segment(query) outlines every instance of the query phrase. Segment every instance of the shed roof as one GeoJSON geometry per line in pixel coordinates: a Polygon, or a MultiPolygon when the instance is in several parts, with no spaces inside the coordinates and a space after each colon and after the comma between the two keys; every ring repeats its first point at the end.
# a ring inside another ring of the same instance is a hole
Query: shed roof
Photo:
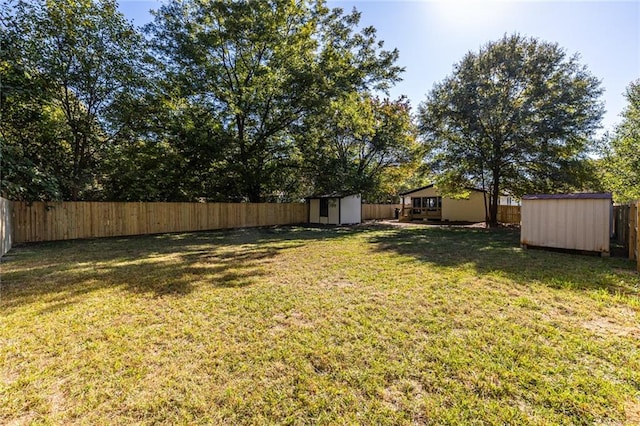
{"type": "Polygon", "coordinates": [[[342,198],[350,196],[359,195],[358,193],[340,192],[331,192],[333,193],[323,194],[316,194],[305,197],[305,199],[314,199],[333,198],[342,198]]]}
{"type": "Polygon", "coordinates": [[[612,199],[612,193],[570,193],[566,194],[536,194],[524,195],[521,200],[534,200],[557,199],[612,199]]]}
{"type": "MultiPolygon", "coordinates": [[[[419,188],[410,190],[405,192],[399,193],[399,196],[403,196],[407,195],[424,190],[429,188],[434,187],[435,184],[430,184],[419,188]]],[[[466,189],[471,191],[482,192],[486,192],[482,190],[477,188],[469,187],[463,187],[466,189]]]]}

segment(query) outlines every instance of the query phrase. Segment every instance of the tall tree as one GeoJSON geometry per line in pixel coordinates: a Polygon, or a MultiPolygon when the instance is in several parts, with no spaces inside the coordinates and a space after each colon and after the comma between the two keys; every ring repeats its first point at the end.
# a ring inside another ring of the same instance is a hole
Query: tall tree
{"type": "Polygon", "coordinates": [[[613,135],[608,138],[600,163],[603,176],[603,183],[607,189],[613,192],[614,200],[618,202],[625,202],[640,199],[640,80],[636,80],[629,85],[625,94],[628,104],[622,114],[622,122],[617,126],[613,135]]]}
{"type": "Polygon", "coordinates": [[[478,53],[470,52],[454,68],[453,74],[436,85],[426,100],[419,107],[418,120],[420,130],[429,152],[427,161],[439,175],[438,183],[445,192],[456,193],[468,185],[478,186],[488,191],[487,216],[490,227],[497,225],[497,207],[500,193],[504,191],[519,196],[529,192],[555,192],[579,187],[590,138],[599,125],[603,111],[600,83],[580,62],[577,55],[568,57],[559,45],[517,35],[505,36],[502,39],[485,45],[478,53]]]}
{"type": "Polygon", "coordinates": [[[228,194],[219,194],[216,187],[217,182],[210,169],[221,159],[220,149],[225,145],[221,141],[220,124],[210,115],[208,110],[179,97],[152,84],[143,95],[130,100],[128,104],[120,102],[113,121],[122,122],[126,130],[119,133],[114,143],[109,145],[101,168],[103,175],[100,181],[103,189],[103,198],[111,200],[134,201],[192,201],[203,198],[216,201],[225,201],[228,194]]]}
{"type": "Polygon", "coordinates": [[[383,88],[397,80],[400,69],[394,65],[398,53],[383,51],[372,27],[355,32],[360,19],[357,11],[345,16],[340,10],[329,11],[321,1],[299,2],[287,0],[253,1],[246,0],[186,1],[172,0],[157,11],[155,20],[147,29],[153,40],[157,56],[163,59],[166,79],[181,89],[184,99],[209,113],[220,126],[214,129],[219,146],[209,148],[218,151],[217,160],[210,163],[211,184],[209,192],[226,193],[230,199],[256,201],[278,196],[289,187],[300,163],[299,151],[292,136],[292,129],[319,105],[346,91],[383,88]]]}
{"type": "Polygon", "coordinates": [[[22,55],[21,31],[17,23],[12,4],[3,2],[0,11],[0,192],[3,196],[16,200],[60,199],[62,182],[64,148],[59,142],[62,120],[61,110],[53,105],[46,84],[41,75],[32,72],[26,67],[22,55]]]}
{"type": "Polygon", "coordinates": [[[22,57],[25,68],[31,73],[40,76],[45,85],[54,106],[62,111],[64,124],[64,139],[59,142],[68,146],[68,182],[63,198],[77,199],[85,195],[92,183],[100,150],[119,130],[110,127],[105,117],[117,97],[123,93],[136,78],[139,65],[141,38],[134,28],[117,10],[117,3],[113,0],[38,0],[34,1],[19,1],[15,9],[15,22],[21,34],[22,57]]]}
{"type": "Polygon", "coordinates": [[[307,166],[306,172],[315,192],[328,193],[338,190],[363,194],[363,198],[369,201],[385,201],[396,196],[404,180],[411,176],[417,167],[420,150],[411,118],[409,102],[403,97],[394,101],[372,97],[366,94],[352,93],[330,103],[323,113],[317,113],[310,117],[308,125],[300,137],[304,140],[303,153],[307,166]]]}

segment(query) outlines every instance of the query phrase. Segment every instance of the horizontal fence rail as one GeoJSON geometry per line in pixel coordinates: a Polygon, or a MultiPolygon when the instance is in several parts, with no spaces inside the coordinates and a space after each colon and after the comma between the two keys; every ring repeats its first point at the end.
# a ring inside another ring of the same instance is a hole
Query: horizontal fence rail
{"type": "Polygon", "coordinates": [[[63,240],[195,231],[264,226],[299,224],[308,222],[308,205],[299,203],[215,203],[133,202],[34,202],[30,204],[26,202],[12,202],[13,235],[15,243],[63,240]]]}

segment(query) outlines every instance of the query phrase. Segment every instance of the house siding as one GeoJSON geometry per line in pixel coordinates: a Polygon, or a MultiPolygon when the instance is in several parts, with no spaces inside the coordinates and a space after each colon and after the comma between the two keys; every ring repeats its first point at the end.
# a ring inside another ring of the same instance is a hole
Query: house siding
{"type": "MultiPolygon", "coordinates": [[[[485,220],[485,210],[483,193],[478,191],[471,191],[467,199],[454,199],[442,197],[442,215],[441,219],[445,221],[474,222],[480,222],[485,220]]],[[[412,204],[412,198],[432,197],[441,196],[438,190],[434,187],[429,187],[409,194],[404,196],[405,206],[410,207],[412,204]]]]}
{"type": "MultiPolygon", "coordinates": [[[[320,200],[318,199],[311,199],[309,200],[310,204],[310,210],[309,219],[311,223],[320,223],[320,200]]],[[[322,218],[325,219],[327,218],[322,218]]]]}
{"type": "Polygon", "coordinates": [[[339,207],[340,199],[338,198],[330,198],[329,201],[329,214],[328,221],[325,223],[329,224],[336,225],[340,224],[339,219],[339,213],[340,205],[339,207]]]}
{"type": "Polygon", "coordinates": [[[485,220],[485,209],[483,193],[472,191],[467,199],[457,199],[443,198],[442,203],[442,219],[450,221],[473,222],[480,222],[485,220]]]}

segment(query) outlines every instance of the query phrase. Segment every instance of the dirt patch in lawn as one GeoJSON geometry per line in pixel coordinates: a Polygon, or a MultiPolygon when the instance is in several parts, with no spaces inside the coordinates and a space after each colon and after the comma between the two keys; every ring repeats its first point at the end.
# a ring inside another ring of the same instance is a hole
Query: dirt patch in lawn
{"type": "Polygon", "coordinates": [[[625,405],[625,412],[626,420],[628,424],[640,424],[640,401],[637,399],[633,399],[628,401],[625,405]]]}
{"type": "Polygon", "coordinates": [[[347,280],[341,279],[336,279],[332,280],[326,279],[321,281],[316,285],[320,288],[326,289],[337,288],[348,288],[356,286],[353,282],[347,280]]]}
{"type": "Polygon", "coordinates": [[[635,319],[635,314],[632,309],[619,309],[615,316],[597,317],[583,323],[583,327],[598,334],[605,335],[614,335],[624,337],[632,337],[640,339],[640,327],[635,319]]]}

